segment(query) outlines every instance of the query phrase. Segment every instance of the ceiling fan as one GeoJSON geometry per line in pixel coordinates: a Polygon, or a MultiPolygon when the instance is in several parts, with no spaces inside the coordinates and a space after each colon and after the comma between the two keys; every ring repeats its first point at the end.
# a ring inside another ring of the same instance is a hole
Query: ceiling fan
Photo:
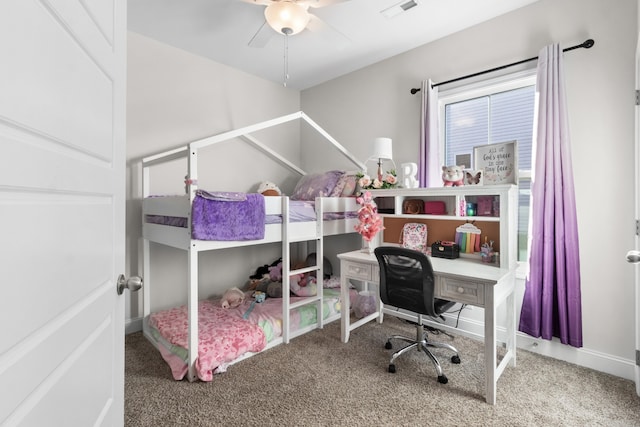
{"type": "Polygon", "coordinates": [[[345,2],[350,0],[240,0],[246,3],[265,6],[264,13],[265,19],[251,39],[248,44],[251,47],[264,47],[269,40],[273,37],[274,32],[287,36],[291,36],[299,33],[306,28],[313,30],[322,30],[329,29],[338,32],[315,15],[309,12],[309,8],[319,8],[345,2]]]}

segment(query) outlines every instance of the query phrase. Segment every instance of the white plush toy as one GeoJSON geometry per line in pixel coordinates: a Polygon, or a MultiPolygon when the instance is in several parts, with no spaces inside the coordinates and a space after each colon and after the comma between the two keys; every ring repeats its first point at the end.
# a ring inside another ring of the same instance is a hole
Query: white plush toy
{"type": "Polygon", "coordinates": [[[245,294],[237,287],[233,287],[225,292],[221,300],[221,305],[223,309],[235,308],[242,304],[245,298],[245,294]]]}
{"type": "Polygon", "coordinates": [[[281,195],[281,191],[278,187],[277,185],[272,182],[268,181],[264,181],[259,184],[259,186],[257,192],[263,195],[264,196],[279,196],[281,195]]]}
{"type": "Polygon", "coordinates": [[[464,185],[464,165],[453,165],[449,166],[442,166],[442,176],[443,182],[445,187],[452,186],[460,186],[464,185]]]}

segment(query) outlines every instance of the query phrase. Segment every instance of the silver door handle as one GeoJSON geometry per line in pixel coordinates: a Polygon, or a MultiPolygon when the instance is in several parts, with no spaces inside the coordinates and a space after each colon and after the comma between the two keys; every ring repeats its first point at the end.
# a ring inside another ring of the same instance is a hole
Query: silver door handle
{"type": "Polygon", "coordinates": [[[634,250],[632,250],[627,253],[626,258],[627,262],[632,263],[639,263],[640,261],[640,251],[634,250]]]}
{"type": "Polygon", "coordinates": [[[120,274],[117,281],[117,291],[118,295],[121,295],[126,287],[128,289],[132,292],[136,292],[142,287],[143,283],[143,279],[137,276],[133,276],[127,280],[123,274],[120,274]]]}

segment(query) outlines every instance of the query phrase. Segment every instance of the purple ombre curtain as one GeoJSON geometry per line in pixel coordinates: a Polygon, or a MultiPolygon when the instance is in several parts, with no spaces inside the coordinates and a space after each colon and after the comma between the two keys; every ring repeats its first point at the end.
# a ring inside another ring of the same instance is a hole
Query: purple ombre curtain
{"type": "Polygon", "coordinates": [[[433,87],[433,83],[430,79],[422,82],[421,91],[422,98],[421,117],[419,157],[418,168],[418,177],[419,187],[433,187],[442,185],[440,159],[438,115],[438,89],[433,87]]]}
{"type": "Polygon", "coordinates": [[[547,339],[558,337],[562,343],[582,348],[582,329],[579,248],[567,108],[564,83],[563,54],[558,44],[542,48],[538,57],[537,80],[537,89],[539,97],[537,135],[534,152],[535,166],[532,178],[531,203],[532,209],[529,258],[530,272],[527,278],[520,319],[519,330],[532,336],[547,339]]]}

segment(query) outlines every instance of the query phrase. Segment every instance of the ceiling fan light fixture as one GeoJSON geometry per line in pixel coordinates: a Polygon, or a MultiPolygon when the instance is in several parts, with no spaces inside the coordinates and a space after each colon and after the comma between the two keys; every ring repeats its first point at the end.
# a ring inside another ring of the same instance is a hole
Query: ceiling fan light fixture
{"type": "Polygon", "coordinates": [[[305,7],[290,1],[280,1],[269,4],[265,9],[264,13],[267,23],[277,32],[287,35],[294,35],[300,32],[306,27],[310,20],[310,16],[305,7]]]}

